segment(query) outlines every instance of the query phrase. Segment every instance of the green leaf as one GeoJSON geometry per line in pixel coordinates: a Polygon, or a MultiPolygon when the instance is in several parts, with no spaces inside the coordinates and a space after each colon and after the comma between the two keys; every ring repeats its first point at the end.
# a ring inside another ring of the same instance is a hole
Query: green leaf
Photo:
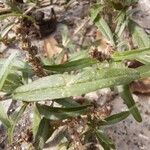
{"type": "Polygon", "coordinates": [[[95,22],[95,24],[98,28],[98,29],[103,35],[105,37],[110,41],[112,45],[115,45],[114,38],[113,40],[113,35],[108,25],[105,20],[101,17],[98,21],[95,22]]]}
{"type": "Polygon", "coordinates": [[[5,62],[0,69],[0,90],[1,90],[8,75],[11,67],[11,65],[13,61],[17,54],[16,52],[12,53],[11,55],[5,62]]]}
{"type": "Polygon", "coordinates": [[[18,87],[22,85],[22,83],[21,76],[20,76],[16,73],[12,73],[8,74],[8,75],[3,86],[2,91],[5,92],[10,93],[16,89],[18,87]]]}
{"type": "Polygon", "coordinates": [[[130,83],[132,81],[139,78],[139,73],[135,70],[127,68],[109,68],[99,69],[91,68],[75,75],[61,74],[53,75],[41,78],[29,84],[20,87],[15,90],[13,94],[13,99],[27,101],[37,101],[51,99],[65,98],[66,97],[75,96],[94,91],[103,88],[130,83]]]}
{"type": "Polygon", "coordinates": [[[98,16],[101,11],[102,11],[103,7],[103,6],[99,4],[96,4],[92,6],[90,10],[91,17],[91,21],[94,22],[95,22],[96,18],[98,17],[100,16],[98,16]]]}
{"type": "Polygon", "coordinates": [[[109,116],[110,117],[105,118],[105,120],[102,120],[98,122],[98,125],[102,126],[107,125],[109,125],[117,123],[123,120],[129,116],[130,115],[130,111],[125,111],[123,112],[109,116]]]}
{"type": "Polygon", "coordinates": [[[145,48],[141,49],[133,50],[121,52],[116,52],[112,55],[112,59],[115,61],[130,60],[135,59],[133,60],[138,59],[139,56],[144,56],[150,54],[150,46],[149,48],[145,48]]]}
{"type": "MultiPolygon", "coordinates": [[[[32,73],[32,69],[30,65],[29,64],[22,61],[18,59],[14,59],[16,60],[13,60],[12,65],[11,69],[10,67],[11,71],[18,71],[16,70],[29,73],[32,73]]],[[[6,64],[7,59],[5,58],[1,58],[0,61],[0,69],[5,62],[6,64]]]]}
{"type": "Polygon", "coordinates": [[[146,55],[142,56],[143,55],[137,57],[137,61],[138,61],[146,65],[150,64],[150,55],[146,55]]]}
{"type": "Polygon", "coordinates": [[[90,58],[83,58],[85,59],[81,59],[73,61],[58,65],[46,66],[44,66],[45,69],[53,71],[62,72],[68,72],[80,69],[91,66],[92,65],[97,63],[97,60],[90,58]]]}
{"type": "Polygon", "coordinates": [[[128,19],[125,11],[121,11],[118,16],[117,21],[117,25],[115,31],[115,32],[118,36],[120,38],[128,22],[128,19]]]}
{"type": "Polygon", "coordinates": [[[2,103],[0,103],[0,120],[3,124],[7,130],[11,127],[11,123],[8,117],[6,112],[5,111],[4,106],[3,108],[2,103]]]}
{"type": "Polygon", "coordinates": [[[44,146],[46,141],[47,141],[54,131],[54,129],[51,125],[49,120],[45,118],[42,118],[42,119],[39,126],[35,139],[35,141],[34,145],[36,150],[42,150],[44,146]]]}
{"type": "Polygon", "coordinates": [[[33,136],[35,140],[35,136],[37,135],[38,130],[41,120],[41,116],[36,106],[36,104],[34,104],[34,114],[33,112],[34,116],[33,114],[32,128],[33,136]]]}
{"type": "Polygon", "coordinates": [[[58,99],[54,100],[54,101],[63,107],[75,107],[80,106],[80,104],[76,102],[76,101],[71,98],[65,98],[63,99],[58,99]]]}
{"type": "Polygon", "coordinates": [[[136,70],[140,73],[140,77],[141,79],[145,78],[150,77],[150,64],[146,65],[145,65],[137,68],[136,70]]]}
{"type": "Polygon", "coordinates": [[[66,119],[71,117],[75,117],[87,112],[88,110],[87,108],[91,106],[91,105],[80,106],[72,107],[65,108],[59,107],[53,107],[45,105],[37,104],[36,104],[38,111],[38,112],[46,118],[52,120],[61,120],[66,119]]]}
{"type": "Polygon", "coordinates": [[[121,25],[118,33],[118,37],[122,37],[121,36],[127,24],[127,21],[124,21],[121,25]]]}
{"type": "Polygon", "coordinates": [[[142,120],[142,118],[137,107],[136,106],[135,102],[132,96],[129,85],[125,85],[119,89],[121,93],[121,96],[127,106],[130,110],[131,113],[136,121],[141,122],[142,120]]]}
{"type": "Polygon", "coordinates": [[[132,35],[133,41],[135,44],[136,45],[140,48],[149,47],[150,47],[150,39],[144,30],[145,29],[143,29],[134,22],[131,20],[130,20],[129,24],[129,28],[132,35]]]}
{"type": "Polygon", "coordinates": [[[19,111],[14,112],[14,113],[11,120],[11,126],[8,133],[8,138],[10,143],[14,142],[13,141],[13,135],[15,128],[16,125],[22,116],[28,104],[29,103],[24,103],[22,107],[21,107],[19,111]]]}
{"type": "Polygon", "coordinates": [[[104,150],[108,150],[115,149],[115,145],[114,144],[110,139],[111,138],[109,138],[101,131],[96,131],[95,133],[97,138],[99,142],[102,146],[104,149],[104,150]]]}

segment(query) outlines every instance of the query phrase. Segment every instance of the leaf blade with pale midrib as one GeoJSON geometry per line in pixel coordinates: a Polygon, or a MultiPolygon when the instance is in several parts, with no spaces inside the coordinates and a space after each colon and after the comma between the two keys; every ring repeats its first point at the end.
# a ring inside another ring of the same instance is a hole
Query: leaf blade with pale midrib
{"type": "Polygon", "coordinates": [[[130,112],[129,111],[125,111],[123,112],[109,116],[110,117],[105,118],[105,120],[102,120],[98,122],[98,125],[102,126],[105,125],[109,125],[117,123],[123,120],[129,116],[130,114],[130,112]]]}
{"type": "Polygon", "coordinates": [[[138,109],[136,106],[136,104],[131,93],[129,85],[122,85],[124,86],[120,87],[120,91],[122,91],[120,93],[122,98],[127,106],[130,110],[131,113],[136,121],[141,122],[142,122],[142,118],[138,109]]]}
{"type": "Polygon", "coordinates": [[[51,99],[63,98],[67,97],[80,95],[86,93],[97,90],[98,89],[108,87],[125,84],[125,83],[129,83],[134,80],[139,78],[139,74],[136,70],[124,68],[113,68],[97,69],[91,68],[91,69],[87,71],[83,71],[83,72],[76,75],[60,74],[50,76],[39,79],[29,84],[17,88],[13,94],[13,99],[21,100],[26,101],[35,101],[51,99]]]}
{"type": "Polygon", "coordinates": [[[61,120],[69,118],[78,116],[87,112],[88,111],[88,107],[92,105],[86,105],[82,106],[81,104],[81,106],[71,107],[66,108],[58,107],[53,107],[45,105],[37,104],[36,104],[38,111],[41,115],[48,119],[53,120],[61,120]]]}
{"type": "Polygon", "coordinates": [[[121,52],[116,52],[112,55],[112,59],[115,61],[120,61],[128,59],[138,59],[139,55],[142,56],[149,54],[150,54],[150,46],[149,48],[145,48],[141,49],[133,50],[121,52]]]}
{"type": "Polygon", "coordinates": [[[65,63],[66,64],[55,65],[49,66],[51,65],[45,65],[44,68],[51,71],[64,72],[75,71],[73,70],[84,69],[82,68],[88,67],[94,64],[98,63],[95,59],[89,58],[85,58],[81,59],[65,63]]]}

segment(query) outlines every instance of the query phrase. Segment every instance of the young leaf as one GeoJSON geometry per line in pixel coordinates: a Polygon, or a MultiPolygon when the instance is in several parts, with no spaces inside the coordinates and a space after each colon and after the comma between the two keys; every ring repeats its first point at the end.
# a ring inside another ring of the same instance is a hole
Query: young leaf
{"type": "Polygon", "coordinates": [[[2,66],[0,69],[0,90],[1,90],[8,75],[11,67],[11,65],[13,61],[17,54],[16,52],[12,53],[11,55],[7,60],[2,66]]]}
{"type": "Polygon", "coordinates": [[[35,139],[35,141],[34,145],[36,150],[42,150],[46,141],[47,141],[54,131],[54,129],[51,125],[49,120],[45,118],[42,118],[42,119],[39,126],[35,139]]]}
{"type": "Polygon", "coordinates": [[[73,107],[64,108],[58,107],[53,107],[45,105],[42,105],[37,103],[36,105],[37,107],[38,112],[46,118],[52,120],[61,120],[66,119],[71,117],[75,117],[87,112],[88,111],[88,107],[92,105],[79,106],[73,107]]]}
{"type": "Polygon", "coordinates": [[[112,55],[112,59],[115,61],[120,61],[125,60],[129,59],[127,60],[135,59],[133,60],[138,59],[139,55],[140,56],[150,55],[150,46],[149,48],[145,48],[141,49],[133,50],[121,52],[116,52],[112,55]]]}
{"type": "Polygon", "coordinates": [[[104,36],[110,41],[112,45],[115,45],[114,38],[113,40],[113,35],[108,25],[105,20],[101,17],[102,18],[98,19],[99,20],[95,22],[95,23],[98,28],[98,29],[103,35],[104,36]]]}
{"type": "Polygon", "coordinates": [[[137,107],[136,106],[135,102],[133,98],[130,90],[129,85],[124,85],[123,87],[118,90],[120,90],[122,99],[123,99],[127,106],[130,110],[131,114],[132,114],[136,121],[141,122],[142,120],[141,116],[137,107]]]}
{"type": "Polygon", "coordinates": [[[101,11],[102,11],[103,7],[103,6],[99,4],[96,4],[92,6],[90,10],[91,17],[91,21],[94,22],[95,22],[96,18],[98,17],[100,16],[98,16],[101,11]]]}
{"type": "Polygon", "coordinates": [[[60,74],[44,77],[35,81],[31,83],[20,87],[15,90],[13,94],[13,99],[27,101],[37,101],[51,99],[65,98],[66,97],[75,96],[90,92],[97,90],[101,88],[109,87],[130,83],[130,82],[139,78],[139,73],[135,70],[127,68],[109,68],[99,69],[91,68],[75,75],[61,74],[60,74]]]}
{"type": "Polygon", "coordinates": [[[102,120],[98,122],[98,125],[102,126],[107,125],[109,125],[117,123],[123,120],[129,116],[130,115],[130,111],[125,111],[123,112],[109,116],[110,117],[105,118],[105,120],[102,120]]]}
{"type": "Polygon", "coordinates": [[[127,21],[124,21],[121,25],[118,33],[118,37],[122,37],[121,36],[127,24],[127,21]]]}
{"type": "Polygon", "coordinates": [[[144,30],[145,29],[143,29],[134,22],[131,20],[130,20],[129,24],[129,28],[132,35],[133,41],[135,44],[136,45],[140,48],[149,47],[150,47],[150,39],[144,30]]]}
{"type": "Polygon", "coordinates": [[[67,72],[76,70],[84,68],[92,65],[98,63],[97,60],[90,58],[83,58],[85,59],[81,59],[73,61],[58,65],[48,66],[44,66],[45,69],[53,71],[62,72],[67,72]]]}
{"type": "Polygon", "coordinates": [[[120,12],[117,18],[117,25],[115,31],[115,32],[118,36],[119,38],[122,34],[122,33],[124,30],[127,22],[126,17],[126,13],[127,12],[123,11],[121,12],[120,12]]]}
{"type": "Polygon", "coordinates": [[[104,149],[104,150],[108,150],[115,149],[115,146],[113,142],[101,131],[96,131],[95,133],[97,138],[99,142],[102,146],[104,149]]]}

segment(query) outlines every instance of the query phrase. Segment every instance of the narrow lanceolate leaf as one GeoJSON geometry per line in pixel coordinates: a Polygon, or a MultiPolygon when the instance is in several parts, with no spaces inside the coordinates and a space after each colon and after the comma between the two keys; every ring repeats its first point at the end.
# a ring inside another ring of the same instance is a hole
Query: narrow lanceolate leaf
{"type": "Polygon", "coordinates": [[[94,22],[95,21],[98,16],[99,18],[99,13],[102,11],[103,7],[103,6],[99,4],[96,4],[92,6],[90,10],[91,17],[91,21],[94,22]]]}
{"type": "Polygon", "coordinates": [[[75,107],[70,107],[66,108],[56,107],[47,106],[47,105],[36,104],[38,111],[38,112],[46,118],[52,120],[61,120],[66,119],[71,117],[75,117],[85,113],[88,111],[88,107],[92,106],[90,105],[81,106],[75,107]]]}
{"type": "Polygon", "coordinates": [[[0,121],[2,122],[6,129],[9,129],[11,127],[11,123],[8,117],[6,112],[5,111],[4,106],[3,108],[2,103],[0,103],[0,121]]]}
{"type": "Polygon", "coordinates": [[[137,68],[137,70],[140,74],[140,78],[143,79],[149,77],[150,77],[150,64],[146,65],[145,65],[137,68]]]}
{"type": "Polygon", "coordinates": [[[35,137],[37,133],[41,119],[41,116],[37,108],[36,104],[34,104],[34,110],[33,115],[32,128],[33,136],[35,140],[35,137]]]}
{"type": "Polygon", "coordinates": [[[112,59],[115,61],[120,61],[130,59],[135,59],[133,60],[138,59],[139,55],[140,56],[150,55],[150,47],[148,48],[140,49],[128,51],[120,52],[116,52],[112,55],[112,59]]]}
{"type": "Polygon", "coordinates": [[[92,65],[98,63],[97,60],[90,58],[83,58],[85,59],[81,59],[65,63],[65,64],[56,65],[48,66],[44,66],[45,69],[53,71],[62,72],[67,72],[76,70],[91,66],[92,65]]]}
{"type": "Polygon", "coordinates": [[[108,137],[101,131],[96,131],[95,133],[97,138],[99,142],[102,146],[104,149],[104,150],[108,150],[115,149],[115,145],[114,144],[109,138],[110,137],[108,137]]]}
{"type": "Polygon", "coordinates": [[[16,125],[22,116],[28,104],[29,103],[24,103],[22,107],[21,105],[21,109],[20,107],[19,111],[14,112],[14,113],[11,120],[11,128],[9,130],[8,134],[8,138],[11,144],[13,141],[13,135],[15,128],[16,125]]]}
{"type": "Polygon", "coordinates": [[[101,17],[98,21],[95,22],[95,23],[98,28],[98,29],[103,35],[104,36],[110,41],[112,45],[115,45],[112,32],[111,31],[108,25],[105,20],[101,17]]]}
{"type": "Polygon", "coordinates": [[[46,141],[48,140],[54,131],[54,128],[50,125],[50,121],[48,119],[44,118],[43,118],[40,123],[37,133],[35,138],[35,142],[34,145],[36,150],[42,150],[46,141]]]}
{"type": "Polygon", "coordinates": [[[123,11],[119,13],[117,19],[117,25],[115,31],[115,32],[118,36],[120,38],[124,30],[127,23],[126,18],[126,13],[127,12],[123,11]]]}
{"type": "Polygon", "coordinates": [[[127,106],[130,110],[131,114],[132,114],[136,121],[141,122],[142,120],[142,118],[138,109],[136,106],[135,102],[133,98],[130,90],[129,85],[124,85],[121,90],[121,88],[120,87],[121,96],[127,106]]]}
{"type": "Polygon", "coordinates": [[[71,98],[62,98],[64,99],[59,99],[53,100],[60,105],[62,106],[60,107],[66,107],[64,108],[70,107],[74,107],[81,106],[81,105],[71,98]]]}
{"type": "Polygon", "coordinates": [[[125,68],[111,68],[99,69],[91,68],[87,70],[77,74],[78,75],[61,74],[53,75],[41,78],[29,84],[20,87],[15,90],[13,94],[13,99],[27,101],[37,101],[51,99],[65,98],[66,97],[75,96],[94,91],[103,88],[129,83],[134,80],[139,78],[139,74],[136,70],[125,68]]]}
{"type": "Polygon", "coordinates": [[[123,120],[129,116],[130,115],[130,111],[126,111],[116,114],[112,115],[108,117],[104,120],[99,121],[98,124],[98,125],[102,126],[105,125],[109,125],[117,123],[123,120]]]}
{"type": "Polygon", "coordinates": [[[16,53],[12,53],[11,55],[7,60],[2,66],[0,69],[0,90],[1,90],[8,75],[10,70],[11,66],[12,63],[14,58],[15,58],[17,53],[15,52],[16,53]]]}
{"type": "Polygon", "coordinates": [[[149,37],[144,30],[145,29],[143,29],[134,22],[130,20],[129,24],[129,28],[132,35],[133,41],[135,44],[136,45],[140,48],[149,47],[150,47],[150,38],[149,37]]]}

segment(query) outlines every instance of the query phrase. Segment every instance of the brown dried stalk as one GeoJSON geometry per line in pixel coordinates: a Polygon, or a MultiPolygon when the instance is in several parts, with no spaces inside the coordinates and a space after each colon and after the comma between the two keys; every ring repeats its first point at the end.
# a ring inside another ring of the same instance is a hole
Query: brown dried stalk
{"type": "Polygon", "coordinates": [[[27,58],[29,62],[30,64],[31,62],[32,68],[37,76],[40,77],[46,76],[47,75],[43,68],[41,64],[41,62],[37,56],[36,58],[36,56],[38,52],[38,50],[36,46],[32,46],[31,43],[30,39],[27,37],[22,39],[23,41],[22,49],[28,52],[28,58],[27,58]]]}

